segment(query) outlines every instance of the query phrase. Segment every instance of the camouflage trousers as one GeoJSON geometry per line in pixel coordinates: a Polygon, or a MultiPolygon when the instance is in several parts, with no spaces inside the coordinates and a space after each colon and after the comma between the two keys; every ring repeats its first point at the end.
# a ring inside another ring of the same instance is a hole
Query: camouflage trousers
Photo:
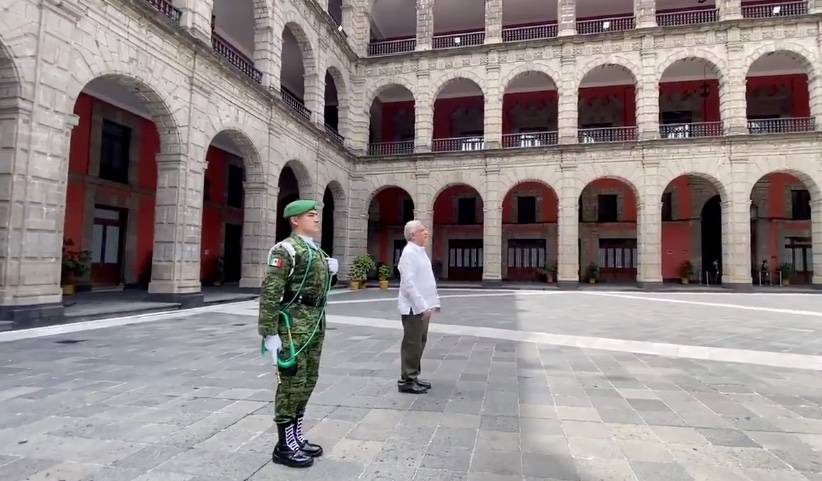
{"type": "MultiPolygon", "coordinates": [[[[310,397],[317,383],[319,373],[320,361],[324,336],[324,329],[318,329],[318,331],[307,347],[297,356],[297,369],[295,375],[291,376],[280,375],[280,382],[277,388],[275,403],[275,423],[285,423],[304,413],[310,397]]],[[[293,337],[298,349],[308,340],[310,333],[299,335],[294,332],[293,337]]],[[[281,336],[283,348],[287,349],[287,336],[281,336]]]]}

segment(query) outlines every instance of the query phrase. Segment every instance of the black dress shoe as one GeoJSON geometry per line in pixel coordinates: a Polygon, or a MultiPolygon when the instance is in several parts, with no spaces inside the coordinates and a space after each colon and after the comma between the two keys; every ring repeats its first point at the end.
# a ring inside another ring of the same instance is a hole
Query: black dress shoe
{"type": "Polygon", "coordinates": [[[413,382],[404,383],[398,384],[398,391],[402,393],[419,394],[423,394],[427,392],[427,389],[413,382]]]}
{"type": "Polygon", "coordinates": [[[283,423],[277,425],[279,433],[279,441],[275,447],[272,454],[272,460],[274,463],[296,468],[306,468],[313,465],[314,459],[303,452],[300,448],[294,437],[293,430],[293,423],[283,423]]]}
{"type": "Polygon", "coordinates": [[[426,389],[431,389],[432,386],[430,382],[426,380],[420,379],[415,379],[414,381],[417,385],[426,389]]]}

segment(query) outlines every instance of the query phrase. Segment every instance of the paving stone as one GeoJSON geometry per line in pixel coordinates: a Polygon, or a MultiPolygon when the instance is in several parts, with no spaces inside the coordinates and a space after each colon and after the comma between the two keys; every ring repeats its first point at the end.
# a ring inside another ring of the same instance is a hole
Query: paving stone
{"type": "Polygon", "coordinates": [[[738,431],[719,429],[712,429],[700,428],[697,431],[708,440],[711,444],[719,446],[738,447],[761,447],[742,432],[738,431]]]}
{"type": "Polygon", "coordinates": [[[482,449],[478,446],[471,461],[470,472],[475,473],[479,472],[512,476],[520,476],[522,472],[522,466],[521,453],[518,451],[504,451],[498,450],[490,451],[482,449]]]}
{"type": "Polygon", "coordinates": [[[659,480],[674,481],[692,481],[693,479],[686,471],[683,467],[675,463],[664,462],[631,461],[630,464],[637,478],[641,481],[655,481],[659,480]]]}

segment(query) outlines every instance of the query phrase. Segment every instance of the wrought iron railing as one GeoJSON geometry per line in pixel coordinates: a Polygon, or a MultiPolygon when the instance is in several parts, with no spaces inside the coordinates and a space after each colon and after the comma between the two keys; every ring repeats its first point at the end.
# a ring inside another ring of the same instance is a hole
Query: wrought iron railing
{"type": "Polygon", "coordinates": [[[297,98],[285,89],[281,89],[281,97],[284,102],[294,111],[300,116],[309,121],[311,116],[311,111],[305,107],[303,101],[297,98]]]}
{"type": "Polygon", "coordinates": [[[462,152],[483,150],[485,147],[485,141],[483,137],[472,136],[474,137],[443,138],[439,139],[434,139],[432,145],[432,150],[435,152],[462,152]]]}
{"type": "Polygon", "coordinates": [[[577,21],[577,33],[581,35],[594,34],[609,32],[631,30],[635,28],[635,18],[631,16],[591,20],[585,20],[577,21]]]}
{"type": "Polygon", "coordinates": [[[511,42],[544,39],[557,37],[558,33],[558,28],[557,24],[545,24],[539,25],[522,27],[504,28],[502,31],[502,37],[504,42],[511,42]]]}
{"type": "Polygon", "coordinates": [[[666,124],[660,125],[660,137],[663,139],[679,139],[709,137],[719,137],[724,135],[723,125],[721,121],[709,122],[678,124],[666,124]]]}
{"type": "Polygon", "coordinates": [[[151,6],[164,15],[170,18],[174,22],[179,24],[181,17],[181,11],[178,9],[172,6],[171,2],[167,0],[146,0],[151,6]]]}
{"type": "Polygon", "coordinates": [[[614,127],[604,128],[578,129],[578,142],[582,144],[617,142],[637,141],[637,126],[629,126],[627,127],[614,127]]]}
{"type": "Polygon", "coordinates": [[[479,45],[483,45],[485,38],[485,31],[478,31],[476,32],[471,32],[458,34],[440,35],[435,35],[433,38],[433,49],[441,49],[465,47],[479,45]]]}
{"type": "Polygon", "coordinates": [[[325,130],[328,135],[337,143],[341,145],[344,144],[344,137],[338,132],[337,128],[327,124],[325,124],[325,130]]]}
{"type": "Polygon", "coordinates": [[[555,145],[558,143],[558,132],[536,132],[509,134],[504,134],[502,138],[503,149],[528,148],[555,145]]]}
{"type": "Polygon", "coordinates": [[[391,142],[371,143],[368,147],[368,155],[373,156],[407,155],[414,154],[414,140],[410,141],[397,141],[391,142]]]}
{"type": "Polygon", "coordinates": [[[215,52],[222,56],[231,64],[256,82],[261,84],[262,78],[262,72],[258,70],[254,67],[254,62],[243,54],[217,33],[212,30],[212,45],[215,52]]]}
{"type": "Polygon", "coordinates": [[[409,52],[413,52],[416,48],[416,41],[415,37],[410,39],[404,39],[387,41],[371,42],[368,47],[368,56],[387,56],[400,54],[409,52]]]}
{"type": "Polygon", "coordinates": [[[742,6],[742,14],[744,18],[761,18],[787,16],[803,15],[808,13],[808,5],[806,1],[788,2],[771,4],[745,5],[742,6]]]}
{"type": "Polygon", "coordinates": [[[748,129],[750,134],[777,134],[786,133],[811,132],[816,130],[814,117],[806,117],[804,118],[787,118],[765,119],[748,120],[748,129]]]}
{"type": "Polygon", "coordinates": [[[718,22],[718,9],[699,9],[701,10],[681,11],[683,12],[658,13],[656,17],[657,19],[657,25],[662,27],[673,26],[691,25],[718,22]]]}

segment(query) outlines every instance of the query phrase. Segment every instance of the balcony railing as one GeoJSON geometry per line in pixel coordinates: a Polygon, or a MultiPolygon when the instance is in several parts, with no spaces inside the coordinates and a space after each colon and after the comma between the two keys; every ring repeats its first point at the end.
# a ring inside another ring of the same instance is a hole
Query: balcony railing
{"type": "Polygon", "coordinates": [[[479,45],[483,45],[485,38],[485,31],[478,31],[476,32],[471,32],[458,34],[442,35],[437,35],[433,37],[433,49],[441,49],[465,47],[479,45]]]}
{"type": "Polygon", "coordinates": [[[410,141],[400,141],[376,143],[369,144],[368,149],[368,155],[373,156],[407,155],[414,154],[414,140],[410,141]]]}
{"type": "Polygon", "coordinates": [[[633,30],[635,27],[635,19],[632,15],[628,17],[620,17],[592,20],[587,20],[577,21],[577,33],[581,35],[596,34],[608,32],[633,30]]]}
{"type": "Polygon", "coordinates": [[[227,41],[217,34],[216,32],[212,31],[212,45],[215,52],[222,56],[231,64],[256,82],[261,84],[262,76],[262,72],[256,69],[253,61],[240,52],[227,41]]]}
{"type": "Polygon", "coordinates": [[[742,5],[742,14],[744,18],[760,18],[803,15],[808,13],[808,6],[806,1],[798,2],[787,2],[775,4],[753,5],[742,5]]]}
{"type": "Polygon", "coordinates": [[[555,24],[545,24],[543,25],[539,25],[522,27],[506,28],[502,29],[502,37],[504,42],[512,42],[543,39],[558,37],[558,26],[555,24]]]}
{"type": "Polygon", "coordinates": [[[164,15],[170,18],[175,23],[179,24],[181,17],[181,11],[178,9],[172,6],[171,2],[167,0],[147,0],[148,3],[158,11],[164,15]]]}
{"type": "Polygon", "coordinates": [[[604,128],[582,129],[578,129],[578,142],[582,144],[599,143],[620,142],[635,141],[637,138],[637,126],[629,126],[627,127],[616,127],[604,128]]]}
{"type": "Polygon", "coordinates": [[[344,144],[344,138],[340,134],[336,128],[330,125],[325,124],[325,130],[328,135],[337,143],[341,145],[344,144]]]}
{"type": "Polygon", "coordinates": [[[294,111],[300,116],[306,120],[310,120],[311,115],[311,111],[305,107],[304,103],[286,90],[282,89],[281,92],[281,97],[284,102],[294,111]]]}
{"type": "Polygon", "coordinates": [[[680,12],[662,13],[657,14],[657,25],[662,27],[690,25],[718,22],[718,9],[702,9],[700,10],[684,11],[680,12]]]}
{"type": "Polygon", "coordinates": [[[750,134],[777,134],[788,133],[811,132],[816,130],[814,117],[806,117],[804,118],[788,118],[766,119],[748,120],[748,129],[750,134]]]}
{"type": "Polygon", "coordinates": [[[723,125],[722,122],[704,122],[700,123],[676,124],[668,124],[660,125],[660,137],[663,139],[682,139],[708,137],[719,137],[724,135],[723,125]]]}
{"type": "Polygon", "coordinates": [[[558,136],[557,132],[536,132],[509,134],[504,134],[502,138],[504,149],[529,148],[554,145],[558,144],[558,136]]]}
{"type": "Polygon", "coordinates": [[[371,42],[368,47],[368,56],[387,56],[400,54],[409,52],[413,52],[416,48],[416,41],[415,37],[410,39],[406,39],[386,41],[376,42],[371,42]]]}
{"type": "Polygon", "coordinates": [[[462,152],[483,150],[485,147],[485,141],[483,137],[475,137],[444,138],[442,139],[434,139],[432,145],[432,150],[435,152],[462,152]]]}

